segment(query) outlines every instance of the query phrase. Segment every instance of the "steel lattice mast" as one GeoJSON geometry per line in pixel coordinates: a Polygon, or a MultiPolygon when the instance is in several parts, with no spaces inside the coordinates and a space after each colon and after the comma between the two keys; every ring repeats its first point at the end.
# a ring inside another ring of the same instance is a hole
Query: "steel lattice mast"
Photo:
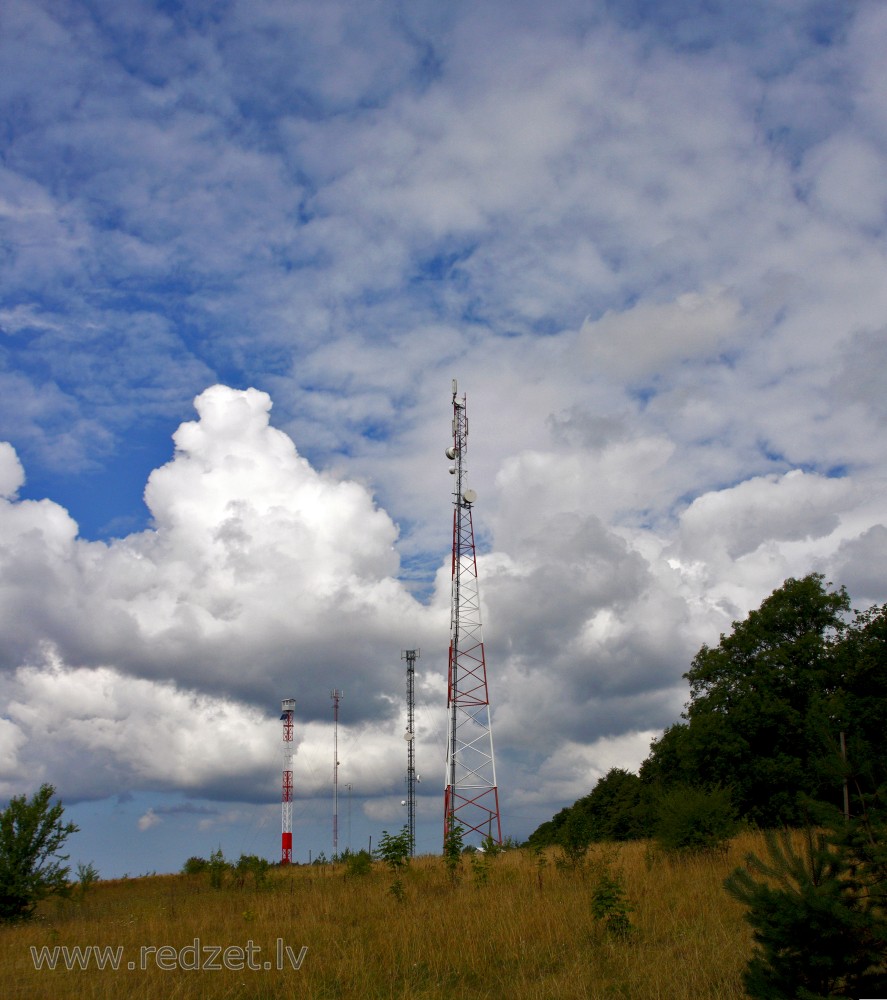
{"type": "Polygon", "coordinates": [[[407,683],[406,687],[407,701],[407,725],[404,737],[408,745],[406,782],[407,786],[407,826],[409,837],[411,855],[415,854],[415,825],[416,805],[415,800],[417,776],[415,766],[415,720],[414,697],[415,663],[420,654],[419,649],[411,649],[402,651],[402,659],[406,660],[407,666],[407,683]]]}
{"type": "Polygon", "coordinates": [[[501,830],[479,594],[472,511],[476,496],[466,483],[466,462],[468,427],[466,397],[458,398],[457,382],[453,379],[453,443],[446,453],[453,464],[450,471],[455,476],[453,526],[451,620],[448,678],[448,730],[446,784],[444,804],[444,841],[455,826],[461,827],[465,840],[490,837],[501,844],[501,830]]]}
{"type": "Polygon", "coordinates": [[[333,768],[333,859],[338,858],[338,772],[340,764],[338,757],[338,734],[339,704],[345,693],[335,688],[330,695],[334,705],[334,745],[333,768]]]}
{"type": "Polygon", "coordinates": [[[283,724],[282,744],[283,756],[282,783],[282,824],[281,865],[292,863],[292,810],[293,776],[292,764],[293,752],[293,719],[295,704],[295,699],[284,699],[281,704],[282,713],[280,717],[283,724]]]}

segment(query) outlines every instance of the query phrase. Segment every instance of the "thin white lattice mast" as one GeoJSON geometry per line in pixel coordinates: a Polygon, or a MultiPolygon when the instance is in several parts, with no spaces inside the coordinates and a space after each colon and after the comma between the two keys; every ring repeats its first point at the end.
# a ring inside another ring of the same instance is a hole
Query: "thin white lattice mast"
{"type": "Polygon", "coordinates": [[[338,857],[338,772],[340,764],[338,757],[338,733],[339,703],[345,692],[335,689],[330,693],[334,706],[334,750],[333,773],[333,858],[338,857]]]}
{"type": "Polygon", "coordinates": [[[444,804],[444,842],[455,825],[462,829],[465,842],[489,837],[501,844],[501,829],[479,594],[472,511],[476,496],[466,483],[466,462],[468,427],[466,397],[458,398],[455,378],[453,384],[453,445],[445,452],[453,464],[450,471],[455,476],[453,527],[451,620],[448,678],[448,731],[446,785],[444,804]]]}
{"type": "Polygon", "coordinates": [[[414,693],[415,671],[415,663],[420,654],[419,649],[409,649],[402,651],[402,659],[406,660],[407,666],[407,683],[406,687],[407,701],[407,725],[404,737],[407,743],[407,772],[406,776],[407,792],[407,825],[411,855],[415,854],[416,783],[418,779],[415,764],[415,697],[414,693]]]}
{"type": "Polygon", "coordinates": [[[282,790],[282,826],[281,865],[292,863],[292,810],[293,776],[292,762],[293,754],[293,719],[295,704],[295,699],[284,699],[281,704],[282,713],[280,717],[283,725],[282,747],[283,751],[282,790]]]}

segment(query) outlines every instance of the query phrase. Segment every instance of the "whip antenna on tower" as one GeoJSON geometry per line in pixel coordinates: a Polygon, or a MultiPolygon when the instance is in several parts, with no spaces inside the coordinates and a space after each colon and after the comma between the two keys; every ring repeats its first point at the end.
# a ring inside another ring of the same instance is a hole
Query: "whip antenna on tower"
{"type": "Polygon", "coordinates": [[[415,787],[417,780],[415,765],[415,747],[414,692],[415,662],[421,653],[418,649],[403,650],[401,657],[407,664],[407,684],[406,688],[407,696],[407,725],[404,737],[407,743],[407,772],[406,776],[407,790],[407,825],[411,855],[415,855],[415,815],[416,811],[415,794],[415,787]]]}
{"type": "Polygon", "coordinates": [[[472,511],[477,495],[467,484],[466,460],[468,429],[466,396],[459,397],[455,378],[452,383],[453,443],[445,452],[452,464],[449,471],[454,477],[451,618],[448,676],[448,727],[446,783],[444,802],[444,842],[454,827],[460,827],[466,839],[473,834],[482,839],[489,837],[501,845],[501,829],[479,594],[472,511]]]}
{"type": "Polygon", "coordinates": [[[282,828],[281,865],[292,863],[292,809],[293,775],[292,765],[293,751],[293,717],[295,705],[295,699],[284,699],[281,703],[282,713],[280,717],[283,724],[282,746],[283,752],[282,787],[282,828]]]}

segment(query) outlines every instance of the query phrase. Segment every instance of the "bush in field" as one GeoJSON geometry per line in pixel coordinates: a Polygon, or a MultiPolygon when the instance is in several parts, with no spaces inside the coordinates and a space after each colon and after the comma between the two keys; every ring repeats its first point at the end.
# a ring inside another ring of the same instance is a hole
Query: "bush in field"
{"type": "Polygon", "coordinates": [[[372,856],[367,850],[363,849],[357,852],[346,851],[341,855],[345,865],[345,877],[359,877],[364,876],[370,873],[372,869],[372,856]]]}
{"type": "Polygon", "coordinates": [[[265,884],[270,864],[266,859],[253,855],[242,854],[233,868],[235,883],[238,888],[243,888],[248,877],[252,877],[255,888],[260,888],[265,884]]]}
{"type": "Polygon", "coordinates": [[[666,850],[689,852],[723,849],[729,839],[736,831],[738,826],[729,791],[722,788],[707,790],[690,786],[679,786],[663,794],[658,805],[658,815],[655,829],[657,842],[666,850]]]}
{"type": "Polygon", "coordinates": [[[63,864],[69,856],[58,853],[67,839],[79,829],[74,823],[62,823],[63,809],[62,803],[50,804],[56,789],[45,783],[30,800],[23,796],[12,797],[6,809],[0,812],[0,920],[9,921],[31,917],[38,901],[52,893],[67,895],[69,867],[63,864]]]}
{"type": "Polygon", "coordinates": [[[77,898],[82,900],[93,884],[99,880],[99,872],[92,863],[81,863],[77,864],[77,898]]]}

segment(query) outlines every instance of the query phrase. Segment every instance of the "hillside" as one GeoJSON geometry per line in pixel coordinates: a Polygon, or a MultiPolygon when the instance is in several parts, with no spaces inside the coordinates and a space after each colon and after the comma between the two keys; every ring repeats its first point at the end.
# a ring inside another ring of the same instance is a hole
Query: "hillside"
{"type": "Polygon", "coordinates": [[[167,876],[98,883],[82,901],[46,901],[33,922],[0,928],[0,995],[6,1000],[134,1000],[228,998],[271,1000],[351,998],[358,1000],[460,1000],[507,997],[511,1000],[593,1000],[616,996],[685,1000],[690,995],[715,1000],[741,1000],[741,971],[751,952],[751,936],[742,909],[722,888],[724,877],[749,849],[760,849],[760,837],[747,833],[735,841],[728,854],[693,858],[677,864],[643,842],[598,848],[578,868],[558,867],[555,852],[539,855],[516,849],[488,861],[463,859],[458,881],[451,881],[440,858],[417,858],[404,874],[402,900],[391,895],[391,874],[377,862],[366,876],[346,877],[344,865],[298,866],[273,872],[265,888],[225,886],[214,891],[205,876],[167,876]],[[630,932],[625,937],[609,933],[606,921],[595,917],[592,902],[599,873],[605,869],[622,882],[629,907],[630,932]],[[90,968],[65,970],[62,948],[119,948],[119,970],[90,968]],[[196,940],[206,961],[211,946],[227,949],[241,968],[188,970],[196,940]],[[57,968],[35,971],[31,948],[47,960],[55,951],[57,968]],[[292,967],[303,946],[308,949],[298,970],[292,967]]]}

